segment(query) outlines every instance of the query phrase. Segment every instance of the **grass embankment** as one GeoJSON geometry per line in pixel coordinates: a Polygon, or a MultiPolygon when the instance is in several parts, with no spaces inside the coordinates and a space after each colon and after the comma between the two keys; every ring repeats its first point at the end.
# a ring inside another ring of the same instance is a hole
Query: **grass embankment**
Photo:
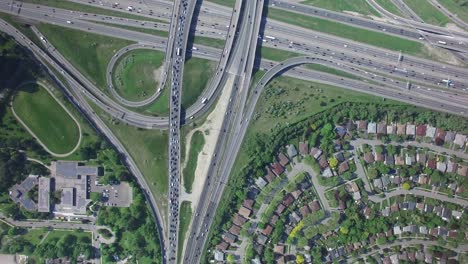
{"type": "Polygon", "coordinates": [[[215,69],[215,62],[209,60],[198,58],[192,57],[187,61],[185,63],[184,68],[182,98],[181,102],[182,104],[182,108],[186,109],[196,102],[196,101],[207,85],[209,80],[213,74],[215,69]]]}
{"type": "Polygon", "coordinates": [[[158,19],[136,15],[130,13],[126,11],[116,11],[108,9],[101,8],[94,6],[67,1],[61,0],[23,0],[23,2],[44,5],[59,8],[66,9],[88,13],[98,14],[102,15],[119,17],[132,19],[145,21],[162,22],[167,22],[158,19]]]}
{"type": "Polygon", "coordinates": [[[182,201],[180,211],[180,218],[178,240],[178,263],[182,263],[180,257],[182,253],[184,242],[188,229],[192,215],[191,202],[186,201],[182,201]]]}
{"type": "MultiPolygon", "coordinates": [[[[113,119],[94,104],[88,100],[93,109],[113,132],[129,153],[142,173],[146,180],[159,205],[163,208],[167,208],[167,201],[166,197],[168,186],[168,169],[167,165],[168,151],[168,136],[166,131],[151,130],[136,128],[121,122],[113,119]]],[[[163,209],[163,213],[167,212],[163,209]]]]}
{"type": "Polygon", "coordinates": [[[88,77],[101,89],[107,92],[106,85],[106,78],[105,76],[107,65],[114,54],[123,47],[136,43],[131,41],[109,37],[83,31],[71,29],[49,24],[39,24],[38,28],[53,46],[79,70],[84,75],[88,77]]]}
{"type": "Polygon", "coordinates": [[[468,2],[465,0],[438,0],[438,2],[454,14],[456,14],[459,18],[468,23],[468,2]]]}
{"type": "Polygon", "coordinates": [[[382,33],[355,27],[336,22],[287,11],[271,8],[268,14],[269,18],[283,22],[299,26],[305,28],[345,38],[355,41],[365,43],[379,47],[418,56],[425,56],[424,47],[421,43],[382,33]]]}
{"type": "Polygon", "coordinates": [[[336,0],[332,1],[328,0],[306,0],[301,3],[335,11],[341,12],[345,11],[349,11],[359,13],[363,15],[367,15],[380,16],[365,0],[351,0],[353,1],[345,0],[336,0]]]}
{"type": "Polygon", "coordinates": [[[223,49],[225,45],[225,40],[223,39],[218,39],[201,36],[196,35],[193,40],[193,44],[196,45],[202,45],[220,49],[223,49]]]}
{"type": "Polygon", "coordinates": [[[435,7],[426,0],[404,0],[404,1],[424,22],[440,26],[444,26],[449,22],[450,22],[449,18],[447,17],[435,7]]]}
{"type": "Polygon", "coordinates": [[[225,6],[232,7],[234,7],[236,0],[209,0],[207,1],[211,2],[225,6]]]}
{"type": "Polygon", "coordinates": [[[397,6],[395,6],[391,0],[375,0],[380,6],[389,12],[395,15],[399,16],[404,17],[404,16],[400,10],[399,10],[397,6]]]}
{"type": "Polygon", "coordinates": [[[167,86],[168,82],[166,82],[166,85],[159,97],[150,104],[136,109],[139,112],[150,115],[155,116],[167,116],[169,113],[169,99],[170,89],[168,85],[167,86]]]}
{"type": "Polygon", "coordinates": [[[113,82],[117,92],[124,98],[133,101],[140,101],[145,99],[155,93],[158,86],[160,75],[158,70],[163,63],[165,56],[163,52],[145,49],[131,50],[123,56],[116,62],[116,66],[113,70],[113,82]]]}
{"type": "Polygon", "coordinates": [[[202,149],[205,143],[204,134],[200,131],[196,131],[192,136],[190,144],[189,154],[188,159],[186,165],[183,170],[184,188],[187,193],[191,193],[195,175],[195,172],[197,165],[198,156],[202,149]]]}
{"type": "Polygon", "coordinates": [[[19,117],[36,136],[53,152],[60,154],[66,153],[72,150],[77,144],[80,136],[78,127],[74,120],[68,114],[58,102],[42,87],[36,84],[31,83],[20,87],[14,99],[13,106],[14,110],[19,117]]]}
{"type": "Polygon", "coordinates": [[[137,27],[124,25],[99,21],[87,20],[93,23],[100,24],[113,27],[139,32],[163,37],[168,37],[168,33],[169,32],[160,30],[147,28],[137,27]]]}
{"type": "MultiPolygon", "coordinates": [[[[262,58],[279,62],[286,60],[290,58],[301,56],[306,56],[305,54],[301,54],[294,52],[281,50],[273,48],[266,47],[262,47],[261,52],[262,58]]],[[[332,68],[325,66],[317,64],[306,64],[305,67],[312,70],[320,71],[340,76],[353,79],[361,79],[349,73],[332,68]]],[[[254,84],[256,82],[251,82],[254,84]]]]}

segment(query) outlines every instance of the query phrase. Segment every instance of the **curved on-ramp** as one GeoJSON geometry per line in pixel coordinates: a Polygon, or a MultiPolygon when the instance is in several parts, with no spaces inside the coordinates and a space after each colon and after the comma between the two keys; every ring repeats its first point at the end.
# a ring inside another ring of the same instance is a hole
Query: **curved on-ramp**
{"type": "Polygon", "coordinates": [[[129,52],[134,50],[143,49],[149,50],[160,51],[161,50],[149,45],[141,44],[137,43],[124,47],[115,53],[111,59],[107,66],[106,73],[106,77],[107,87],[111,94],[115,97],[117,101],[123,105],[131,107],[139,107],[144,106],[151,103],[159,97],[163,90],[166,80],[166,74],[165,62],[159,67],[163,69],[161,73],[162,75],[158,83],[159,88],[149,97],[145,99],[140,101],[136,101],[128,100],[124,98],[116,91],[112,81],[112,74],[116,64],[118,60],[129,52]]]}
{"type": "Polygon", "coordinates": [[[65,111],[71,118],[75,123],[77,125],[78,129],[79,136],[78,141],[74,148],[70,151],[62,154],[51,151],[41,140],[24,122],[16,113],[13,106],[14,97],[12,98],[11,105],[11,109],[14,116],[18,121],[37,141],[47,152],[53,156],[58,157],[66,157],[72,154],[80,147],[82,138],[82,132],[80,124],[70,111],[63,105],[47,87],[47,85],[41,82],[37,81],[25,81],[16,87],[20,87],[29,84],[36,84],[40,86],[46,90],[51,96],[65,111]]]}

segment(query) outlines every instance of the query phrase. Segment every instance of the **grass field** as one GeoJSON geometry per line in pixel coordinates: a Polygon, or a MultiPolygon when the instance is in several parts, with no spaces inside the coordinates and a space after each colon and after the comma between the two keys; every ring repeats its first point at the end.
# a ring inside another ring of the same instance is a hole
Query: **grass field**
{"type": "Polygon", "coordinates": [[[445,26],[448,22],[450,22],[449,18],[447,17],[435,7],[426,0],[404,0],[404,1],[422,20],[427,23],[441,26],[445,26]]]}
{"type": "Polygon", "coordinates": [[[187,193],[191,193],[192,189],[192,185],[194,180],[196,167],[197,167],[197,162],[198,156],[203,147],[205,143],[204,137],[202,131],[196,131],[192,136],[190,144],[189,154],[186,166],[183,170],[184,186],[187,193]]]}
{"type": "Polygon", "coordinates": [[[398,7],[394,5],[391,1],[392,0],[375,0],[379,5],[391,13],[395,15],[397,15],[403,17],[403,16],[402,12],[398,9],[398,7]]]}
{"type": "Polygon", "coordinates": [[[334,1],[326,0],[306,0],[301,3],[335,11],[341,12],[346,11],[356,12],[363,15],[367,15],[380,16],[365,0],[351,0],[353,1],[345,0],[332,0],[334,1]]]}
{"type": "Polygon", "coordinates": [[[137,107],[137,111],[146,114],[154,116],[167,116],[169,113],[169,100],[170,88],[166,85],[159,97],[149,105],[138,108],[137,107]]]}
{"type": "Polygon", "coordinates": [[[274,48],[262,46],[259,52],[261,53],[261,57],[269,60],[276,61],[280,62],[290,58],[301,56],[304,56],[304,54],[296,53],[298,52],[288,51],[282,50],[274,48]]]}
{"type": "Polygon", "coordinates": [[[89,20],[91,22],[104,25],[115,27],[143,33],[164,37],[168,37],[168,33],[169,32],[160,30],[154,29],[145,28],[130,26],[117,24],[104,22],[99,21],[95,21],[89,20]]]}
{"type": "Polygon", "coordinates": [[[336,22],[304,15],[292,12],[271,8],[268,14],[269,18],[313,30],[318,31],[364,43],[370,44],[375,46],[405,53],[419,56],[423,55],[423,45],[417,42],[373,31],[350,26],[336,22]]]}
{"type": "Polygon", "coordinates": [[[213,74],[215,67],[215,62],[209,60],[198,58],[193,57],[185,62],[183,80],[182,101],[181,99],[182,108],[186,109],[196,102],[198,98],[207,85],[209,80],[213,74]]]}
{"type": "MultiPolygon", "coordinates": [[[[180,211],[180,218],[178,240],[178,253],[177,251],[178,256],[180,256],[182,252],[183,248],[184,241],[190,222],[192,214],[191,203],[191,202],[186,201],[182,201],[180,211]]],[[[180,257],[178,257],[179,264],[181,260],[180,257]]]]}
{"type": "Polygon", "coordinates": [[[168,188],[168,169],[167,165],[168,151],[168,136],[166,131],[140,129],[112,119],[107,113],[105,113],[90,101],[88,101],[95,111],[112,131],[130,154],[145,178],[152,192],[155,196],[159,205],[166,209],[167,203],[166,195],[168,188]]]}
{"type": "MultiPolygon", "coordinates": [[[[262,46],[261,51],[262,58],[266,59],[280,62],[290,58],[301,56],[305,56],[305,55],[290,51],[286,51],[262,46]]],[[[314,70],[320,71],[344,77],[355,79],[360,79],[353,75],[336,69],[321,65],[317,64],[305,64],[305,67],[309,69],[314,70]]]]}
{"type": "Polygon", "coordinates": [[[50,6],[53,7],[72,10],[81,12],[98,14],[102,15],[119,17],[132,19],[145,21],[166,22],[158,19],[152,18],[131,14],[127,12],[121,12],[97,7],[83,4],[77,3],[61,0],[23,0],[23,2],[50,6]]]}
{"type": "Polygon", "coordinates": [[[236,0],[207,0],[207,1],[222,5],[230,7],[234,7],[236,0]]]}
{"type": "Polygon", "coordinates": [[[136,43],[131,41],[104,36],[96,34],[62,27],[48,24],[41,24],[37,27],[45,36],[52,45],[79,70],[99,87],[102,91],[107,91],[105,74],[108,63],[113,55],[119,50],[124,47],[136,43]]]}
{"type": "Polygon", "coordinates": [[[20,88],[14,99],[13,106],[14,110],[21,119],[46,146],[53,152],[60,154],[69,152],[75,147],[79,139],[79,130],[77,125],[74,120],[70,117],[51,95],[42,87],[36,84],[28,84],[20,88]]]}
{"type": "Polygon", "coordinates": [[[202,45],[216,48],[221,49],[223,49],[225,45],[225,40],[223,39],[218,39],[212,38],[196,35],[193,40],[193,42],[194,46],[198,45],[202,45]]]}
{"type": "Polygon", "coordinates": [[[159,69],[163,63],[165,56],[163,52],[153,50],[141,49],[130,51],[120,58],[119,58],[113,71],[113,81],[116,91],[124,98],[133,101],[140,101],[146,99],[156,92],[158,86],[160,75],[159,69]]]}
{"type": "Polygon", "coordinates": [[[468,23],[468,1],[464,0],[439,0],[437,1],[451,12],[456,15],[461,19],[468,23]]]}

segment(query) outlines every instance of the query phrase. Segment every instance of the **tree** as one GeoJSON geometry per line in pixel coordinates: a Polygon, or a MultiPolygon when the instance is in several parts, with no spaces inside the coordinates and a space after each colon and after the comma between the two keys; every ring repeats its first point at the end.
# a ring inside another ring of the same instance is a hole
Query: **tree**
{"type": "Polygon", "coordinates": [[[330,167],[335,168],[336,168],[339,162],[337,159],[337,158],[334,157],[329,160],[330,167]]]}
{"type": "Polygon", "coordinates": [[[296,264],[303,264],[305,261],[304,256],[300,254],[297,254],[296,257],[296,264]]]}
{"type": "Polygon", "coordinates": [[[408,182],[404,182],[402,186],[402,189],[404,190],[408,190],[412,187],[411,186],[408,182]]]}
{"type": "Polygon", "coordinates": [[[367,172],[368,172],[368,176],[370,180],[372,180],[378,177],[379,173],[378,172],[375,168],[371,167],[372,168],[369,168],[367,172]]]}

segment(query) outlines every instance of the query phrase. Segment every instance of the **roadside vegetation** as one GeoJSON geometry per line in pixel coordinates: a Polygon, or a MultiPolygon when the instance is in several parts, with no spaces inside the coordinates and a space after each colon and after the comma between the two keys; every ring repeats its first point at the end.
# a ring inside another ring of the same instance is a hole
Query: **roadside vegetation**
{"type": "Polygon", "coordinates": [[[222,5],[230,7],[234,7],[236,0],[209,0],[207,1],[222,5]]]}
{"type": "Polygon", "coordinates": [[[182,108],[186,109],[193,105],[206,87],[207,87],[208,82],[214,73],[215,67],[215,62],[208,60],[199,58],[191,57],[186,61],[184,66],[182,98],[181,100],[182,108]]]}
{"type": "Polygon", "coordinates": [[[106,22],[89,20],[90,22],[118,28],[139,32],[147,34],[156,35],[154,36],[168,37],[168,33],[169,32],[160,30],[138,27],[130,26],[106,22]]]}
{"type": "Polygon", "coordinates": [[[191,202],[187,201],[182,201],[180,211],[180,221],[179,225],[178,242],[178,263],[182,263],[181,262],[180,256],[181,257],[184,244],[184,242],[189,226],[192,215],[191,202]]]}
{"type": "Polygon", "coordinates": [[[419,56],[425,56],[422,44],[417,42],[373,31],[355,27],[332,21],[328,21],[323,19],[273,8],[268,11],[269,18],[290,24],[317,31],[337,36],[387,49],[397,51],[401,51],[408,54],[419,56]]]}
{"type": "Polygon", "coordinates": [[[186,165],[183,170],[184,188],[187,193],[191,193],[194,180],[195,176],[195,169],[196,171],[198,157],[205,143],[203,132],[197,131],[193,133],[191,140],[188,158],[186,165]]]}
{"type": "Polygon", "coordinates": [[[76,122],[69,115],[63,108],[44,88],[37,84],[30,83],[18,88],[17,92],[14,98],[13,109],[18,116],[33,133],[53,152],[60,154],[67,153],[74,149],[79,142],[80,132],[76,122]]]}
{"type": "Polygon", "coordinates": [[[103,111],[92,102],[88,101],[95,111],[109,128],[110,128],[132,157],[141,171],[158,203],[164,208],[167,206],[167,202],[166,195],[168,187],[168,170],[167,166],[168,148],[168,137],[167,132],[163,131],[151,130],[133,127],[113,118],[103,111]]]}
{"type": "Polygon", "coordinates": [[[138,112],[140,112],[148,115],[157,116],[165,116],[169,115],[169,101],[170,89],[168,84],[171,82],[166,82],[166,84],[164,88],[158,98],[157,98],[151,103],[145,106],[144,106],[134,109],[138,112]]]}
{"type": "Polygon", "coordinates": [[[207,37],[202,36],[198,35],[195,35],[193,40],[193,44],[196,45],[202,45],[215,48],[222,49],[224,48],[225,44],[225,40],[223,39],[218,39],[207,37]]]}
{"type": "Polygon", "coordinates": [[[342,1],[317,0],[306,0],[301,3],[335,11],[341,12],[348,11],[355,12],[364,15],[371,15],[380,17],[377,11],[376,11],[364,0],[342,1]]]}
{"type": "Polygon", "coordinates": [[[45,259],[50,258],[54,258],[67,257],[75,259],[81,254],[88,258],[92,256],[91,233],[80,231],[63,231],[43,228],[37,229],[26,229],[14,227],[11,227],[1,222],[0,227],[0,238],[2,242],[0,253],[5,254],[13,254],[18,253],[28,255],[31,259],[37,263],[45,263],[45,259]]]}
{"type": "Polygon", "coordinates": [[[161,74],[159,70],[164,61],[165,55],[163,52],[145,49],[139,49],[130,51],[124,55],[117,61],[114,69],[112,70],[113,74],[113,81],[116,91],[125,99],[133,101],[140,101],[146,99],[156,92],[161,74]]]}
{"type": "Polygon", "coordinates": [[[78,11],[86,13],[91,13],[109,16],[112,16],[125,18],[145,21],[162,22],[166,22],[155,18],[146,17],[132,14],[126,11],[121,12],[89,5],[69,1],[57,0],[23,0],[23,2],[42,5],[59,8],[71,10],[78,11]]]}
{"type": "Polygon", "coordinates": [[[400,10],[399,10],[397,6],[395,6],[391,0],[375,0],[381,7],[385,9],[389,12],[395,15],[402,17],[404,17],[404,16],[400,10]]]}
{"type": "Polygon", "coordinates": [[[448,23],[450,22],[449,18],[447,17],[435,7],[426,0],[404,0],[404,1],[424,22],[440,26],[444,26],[448,23]]]}
{"type": "Polygon", "coordinates": [[[52,45],[80,71],[84,75],[89,77],[90,81],[94,82],[96,86],[106,92],[108,92],[106,88],[106,68],[112,56],[119,50],[124,47],[136,43],[131,41],[104,36],[96,34],[73,29],[70,29],[54,25],[41,23],[37,26],[39,30],[52,45]]]}
{"type": "Polygon", "coordinates": [[[464,0],[438,0],[438,2],[454,14],[455,14],[461,19],[468,23],[468,2],[464,0]]]}

